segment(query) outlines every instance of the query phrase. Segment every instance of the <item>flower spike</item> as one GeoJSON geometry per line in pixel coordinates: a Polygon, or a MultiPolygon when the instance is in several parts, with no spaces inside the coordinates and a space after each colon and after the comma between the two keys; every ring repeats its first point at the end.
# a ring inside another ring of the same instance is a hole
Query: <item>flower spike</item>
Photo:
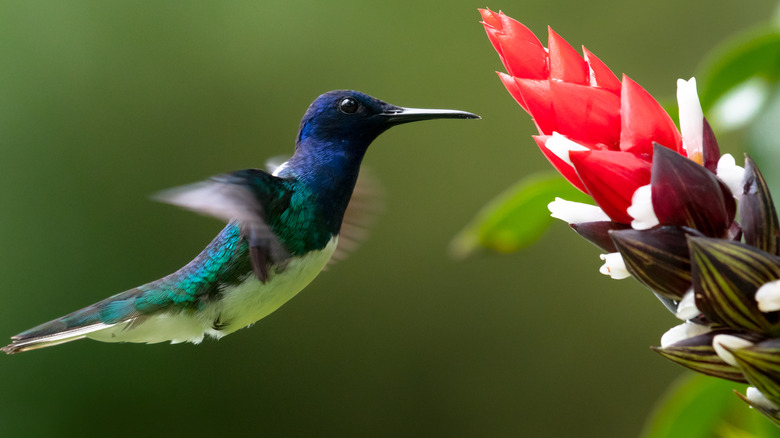
{"type": "Polygon", "coordinates": [[[562,175],[576,187],[592,196],[602,209],[616,222],[631,222],[626,210],[636,189],[650,182],[649,178],[654,142],[684,154],[681,135],[669,116],[652,96],[634,81],[624,76],[622,81],[595,55],[583,48],[582,56],[557,33],[549,28],[548,51],[527,27],[501,13],[485,9],[480,11],[488,37],[501,58],[507,73],[499,73],[500,79],[514,99],[533,119],[539,132],[535,138],[545,156],[562,175]],[[562,158],[543,147],[555,132],[589,150],[570,154],[574,169],[562,158]]]}
{"type": "Polygon", "coordinates": [[[721,155],[716,137],[701,108],[695,78],[677,81],[680,131],[659,103],[645,89],[625,75],[619,78],[601,60],[582,46],[582,55],[549,27],[547,49],[527,27],[501,13],[481,9],[485,29],[507,72],[498,74],[509,93],[533,119],[539,133],[534,139],[548,161],[570,184],[591,197],[598,207],[557,199],[548,206],[553,216],[564,220],[580,235],[604,250],[601,272],[617,279],[632,276],[651,290],[676,317],[685,322],[665,332],[656,351],[673,362],[710,376],[753,385],[741,398],[780,427],[780,223],[768,186],[754,162],[746,156],[744,169],[728,154],[721,155]]]}

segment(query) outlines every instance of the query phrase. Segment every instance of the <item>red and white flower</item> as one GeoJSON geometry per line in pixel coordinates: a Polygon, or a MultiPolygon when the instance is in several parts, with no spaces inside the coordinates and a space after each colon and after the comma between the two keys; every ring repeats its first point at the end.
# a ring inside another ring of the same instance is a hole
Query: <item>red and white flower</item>
{"type": "Polygon", "coordinates": [[[676,363],[705,374],[756,386],[741,398],[780,426],[780,318],[780,222],[765,180],[749,156],[742,169],[729,154],[721,157],[715,135],[703,115],[694,79],[677,81],[680,131],[653,97],[626,75],[619,79],[599,59],[583,47],[581,55],[549,28],[548,47],[544,47],[529,29],[508,16],[482,9],[483,25],[507,72],[498,75],[510,94],[533,119],[540,134],[533,138],[547,159],[573,185],[593,198],[599,207],[557,199],[548,206],[554,217],[567,221],[576,232],[606,251],[601,272],[617,279],[632,276],[650,289],[676,316],[686,322],[666,332],[657,351],[676,363]]]}
{"type": "Polygon", "coordinates": [[[626,75],[620,81],[606,65],[584,47],[582,56],[550,28],[547,49],[528,28],[504,14],[485,9],[480,12],[488,36],[508,72],[498,74],[502,82],[521,107],[531,115],[539,132],[535,139],[542,152],[558,171],[577,188],[590,195],[613,221],[627,223],[633,220],[626,211],[637,188],[649,184],[654,142],[686,156],[681,135],[670,117],[650,94],[626,75]]]}

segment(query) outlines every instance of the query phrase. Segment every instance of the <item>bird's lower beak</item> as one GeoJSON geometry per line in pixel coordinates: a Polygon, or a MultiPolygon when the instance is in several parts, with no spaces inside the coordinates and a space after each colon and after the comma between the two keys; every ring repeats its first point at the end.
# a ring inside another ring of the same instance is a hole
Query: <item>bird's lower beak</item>
{"type": "Polygon", "coordinates": [[[408,108],[392,106],[380,114],[385,117],[388,122],[394,124],[398,124],[416,121],[445,118],[460,119],[480,119],[481,117],[475,114],[463,111],[455,110],[408,108]]]}

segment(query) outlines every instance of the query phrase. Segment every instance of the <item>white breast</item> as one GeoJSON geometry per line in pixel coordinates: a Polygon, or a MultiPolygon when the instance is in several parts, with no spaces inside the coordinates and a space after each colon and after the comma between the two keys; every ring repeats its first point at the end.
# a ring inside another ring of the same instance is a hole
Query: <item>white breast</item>
{"type": "Polygon", "coordinates": [[[221,332],[225,335],[254,323],[276,310],[293,297],[312,281],[322,270],[330,259],[337,245],[338,237],[334,237],[322,250],[309,252],[303,257],[291,259],[283,272],[271,276],[265,284],[260,283],[254,275],[242,284],[225,290],[223,294],[224,298],[220,302],[220,319],[228,324],[221,332]]]}

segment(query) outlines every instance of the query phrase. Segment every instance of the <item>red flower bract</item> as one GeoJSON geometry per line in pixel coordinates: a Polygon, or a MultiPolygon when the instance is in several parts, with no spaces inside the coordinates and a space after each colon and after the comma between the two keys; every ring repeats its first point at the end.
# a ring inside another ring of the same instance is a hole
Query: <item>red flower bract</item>
{"type": "Polygon", "coordinates": [[[630,205],[633,192],[639,187],[649,183],[654,142],[685,155],[680,134],[671,118],[648,92],[628,77],[619,80],[604,63],[583,47],[583,57],[555,32],[548,28],[548,48],[544,47],[534,34],[525,26],[502,13],[483,9],[481,13],[485,30],[508,73],[499,73],[500,79],[516,101],[533,118],[540,135],[534,138],[543,153],[558,171],[576,187],[590,195],[615,222],[631,222],[626,210],[630,205]],[[547,149],[547,143],[555,132],[592,151],[571,152],[568,161],[547,149]]]}

